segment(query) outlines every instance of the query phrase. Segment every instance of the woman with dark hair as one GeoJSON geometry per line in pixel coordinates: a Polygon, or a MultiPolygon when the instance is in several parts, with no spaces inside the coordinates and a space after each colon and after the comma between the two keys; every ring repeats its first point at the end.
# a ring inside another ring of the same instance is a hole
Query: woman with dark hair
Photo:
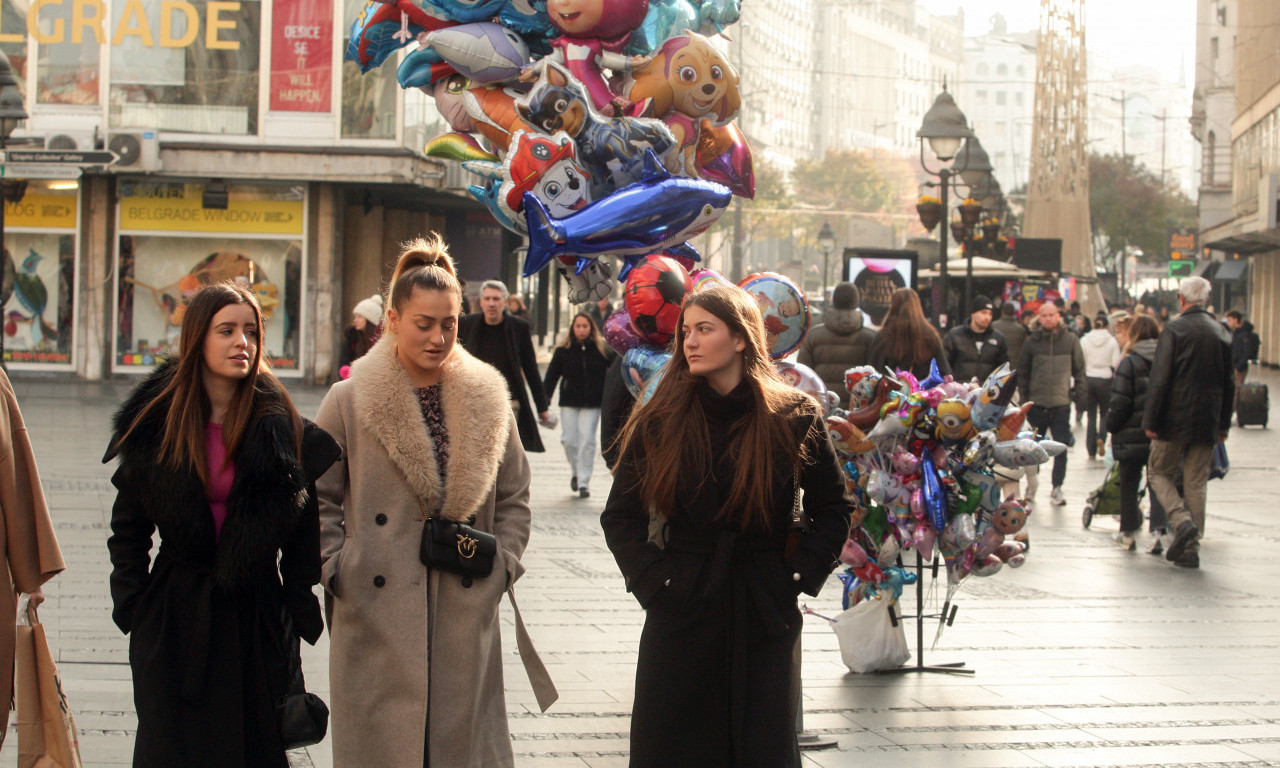
{"type": "Polygon", "coordinates": [[[939,372],[944,375],[951,375],[951,369],[943,349],[941,337],[925,317],[917,294],[912,288],[899,288],[891,295],[891,305],[880,330],[873,341],[870,351],[870,364],[877,368],[910,371],[919,381],[924,379],[930,374],[930,362],[936,360],[939,372]]]}
{"type": "Polygon", "coordinates": [[[848,534],[850,510],[818,403],[781,381],[768,355],[763,321],[756,301],[742,289],[728,285],[710,287],[685,298],[672,355],[649,401],[637,404],[624,427],[613,487],[601,519],[607,542],[631,591],[647,612],[640,643],[631,729],[631,767],[638,768],[756,765],[787,768],[801,764],[796,737],[797,668],[792,664],[803,620],[795,602],[799,592],[818,595],[848,534]],[[802,490],[808,533],[788,530],[802,490]],[[650,537],[650,519],[661,522],[659,534],[650,537]]]}
{"type": "MultiPolygon", "coordinates": [[[[369,353],[353,364],[350,378],[331,387],[316,419],[341,445],[344,455],[320,480],[321,552],[331,643],[330,664],[333,764],[339,768],[374,766],[453,766],[475,768],[512,766],[514,761],[507,722],[498,602],[524,571],[520,559],[530,536],[529,471],[502,376],[456,344],[462,294],[452,260],[439,236],[407,242],[395,268],[389,292],[384,333],[369,353]],[[447,544],[460,557],[492,557],[492,571],[485,576],[465,576],[428,555],[429,531],[456,531],[447,544]],[[484,533],[497,540],[488,556],[475,550],[484,533]],[[476,536],[452,527],[467,524],[476,536]]],[[[554,689],[532,650],[517,611],[517,639],[543,710],[555,700],[554,689]]]]}
{"type": "Polygon", "coordinates": [[[522,297],[518,294],[512,294],[507,298],[506,307],[508,313],[525,321],[529,321],[529,313],[522,297]]]}
{"type": "Polygon", "coordinates": [[[314,482],[340,455],[335,440],[301,417],[262,354],[263,322],[255,297],[245,288],[231,282],[207,286],[193,297],[183,317],[179,355],[163,363],[136,387],[114,418],[115,432],[104,460],[121,459],[112,481],[118,490],[111,520],[110,554],[114,622],[130,637],[130,659],[138,724],[133,766],[286,767],[285,751],[275,706],[289,684],[284,623],[285,611],[299,637],[314,645],[323,629],[319,604],[311,589],[320,579],[318,510],[314,482]],[[159,533],[160,549],[153,563],[150,558],[153,533],[159,533]]]}
{"type": "Polygon", "coordinates": [[[549,399],[563,377],[559,402],[562,427],[562,441],[572,472],[570,487],[583,498],[589,497],[589,485],[596,456],[597,436],[605,378],[611,353],[598,327],[587,313],[579,312],[572,320],[570,331],[554,352],[544,379],[544,391],[549,399]]]}
{"type": "MultiPolygon", "coordinates": [[[[1139,485],[1149,457],[1150,441],[1142,426],[1150,371],[1155,355],[1160,329],[1155,319],[1146,315],[1138,315],[1128,327],[1125,354],[1117,367],[1110,394],[1110,404],[1106,419],[1106,426],[1111,435],[1113,455],[1118,462],[1120,481],[1120,531],[1116,540],[1123,549],[1136,550],[1136,535],[1142,524],[1138,495],[1139,485]]],[[[1157,520],[1153,510],[1151,529],[1159,543],[1158,531],[1166,525],[1166,521],[1157,520]]]]}

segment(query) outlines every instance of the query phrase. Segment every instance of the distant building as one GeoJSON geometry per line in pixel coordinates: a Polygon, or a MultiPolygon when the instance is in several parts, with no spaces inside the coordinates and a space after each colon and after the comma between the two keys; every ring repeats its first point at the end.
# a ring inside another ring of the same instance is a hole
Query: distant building
{"type": "Polygon", "coordinates": [[[990,157],[994,176],[1007,194],[1027,184],[1030,165],[1031,130],[1034,113],[1037,31],[1008,33],[1005,18],[997,13],[993,18],[991,31],[984,35],[966,38],[964,46],[964,79],[957,96],[957,102],[990,157]]]}

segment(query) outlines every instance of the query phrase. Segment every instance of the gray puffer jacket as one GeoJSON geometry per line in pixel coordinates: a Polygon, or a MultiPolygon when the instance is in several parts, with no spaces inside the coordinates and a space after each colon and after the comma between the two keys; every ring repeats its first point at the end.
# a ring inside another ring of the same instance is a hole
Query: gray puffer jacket
{"type": "Polygon", "coordinates": [[[846,391],[844,383],[844,374],[847,369],[868,364],[870,347],[876,332],[864,326],[862,313],[857,308],[845,310],[841,309],[830,309],[824,316],[824,323],[812,329],[805,338],[798,353],[798,362],[813,369],[823,381],[827,389],[843,396],[846,391]]]}
{"type": "Polygon", "coordinates": [[[1078,338],[1060,324],[1052,333],[1038,328],[1029,336],[1022,348],[1016,365],[1018,390],[1023,402],[1032,401],[1037,405],[1048,408],[1067,406],[1073,401],[1079,404],[1085,403],[1087,390],[1084,357],[1078,338]],[[1074,377],[1074,397],[1072,382],[1074,377]]]}

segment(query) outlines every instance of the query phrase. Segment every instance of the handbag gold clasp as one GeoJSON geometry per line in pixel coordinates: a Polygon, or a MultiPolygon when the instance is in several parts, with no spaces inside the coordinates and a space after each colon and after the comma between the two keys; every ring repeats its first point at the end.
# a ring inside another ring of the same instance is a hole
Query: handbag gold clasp
{"type": "Polygon", "coordinates": [[[457,549],[459,556],[465,559],[469,559],[473,557],[477,550],[478,540],[465,534],[458,534],[457,539],[457,549]]]}

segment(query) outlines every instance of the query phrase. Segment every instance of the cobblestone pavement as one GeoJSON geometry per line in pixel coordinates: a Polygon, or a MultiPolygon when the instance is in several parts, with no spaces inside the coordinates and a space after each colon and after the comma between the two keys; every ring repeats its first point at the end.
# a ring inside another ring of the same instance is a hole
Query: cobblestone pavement
{"type": "MultiPolygon", "coordinates": [[[[841,664],[834,636],[823,620],[809,617],[804,632],[805,726],[839,741],[835,749],[806,753],[805,766],[1259,766],[1280,764],[1280,566],[1273,554],[1280,537],[1280,441],[1270,429],[1233,430],[1228,445],[1233,462],[1229,478],[1210,483],[1207,533],[1200,571],[1184,571],[1141,551],[1123,552],[1110,542],[1117,518],[1097,516],[1088,530],[1080,527],[1084,498],[1102,481],[1102,465],[1087,461],[1077,427],[1063,507],[1049,507],[1046,481],[1029,524],[1033,545],[1026,566],[985,579],[968,578],[957,596],[958,614],[934,648],[935,620],[925,626],[925,662],[963,662],[977,674],[852,675],[841,664]]],[[[589,500],[570,495],[568,465],[549,433],[550,452],[532,456],[534,529],[519,590],[524,616],[562,695],[550,712],[539,714],[516,653],[509,605],[502,608],[509,712],[518,764],[521,768],[625,767],[636,648],[643,615],[624,589],[597,523],[609,477],[599,464],[589,500]]],[[[17,376],[14,385],[28,423],[68,568],[45,589],[49,600],[41,612],[80,729],[83,755],[88,768],[128,765],[135,728],[125,639],[111,624],[106,541],[112,495],[108,468],[99,462],[107,440],[109,416],[130,386],[127,380],[98,384],[17,376]]],[[[303,652],[310,689],[327,695],[326,640],[303,652]]],[[[290,755],[293,766],[330,766],[327,743],[290,755]]],[[[809,606],[829,616],[839,612],[837,581],[809,606]]],[[[303,414],[315,414],[323,389],[294,390],[303,414]]],[[[14,764],[17,740],[11,735],[0,755],[0,764],[14,764]]],[[[943,594],[930,583],[924,609],[937,610],[943,594]]],[[[1280,387],[1280,373],[1264,372],[1263,378],[1280,387]]],[[[914,596],[903,602],[908,615],[914,611],[914,596]]]]}

